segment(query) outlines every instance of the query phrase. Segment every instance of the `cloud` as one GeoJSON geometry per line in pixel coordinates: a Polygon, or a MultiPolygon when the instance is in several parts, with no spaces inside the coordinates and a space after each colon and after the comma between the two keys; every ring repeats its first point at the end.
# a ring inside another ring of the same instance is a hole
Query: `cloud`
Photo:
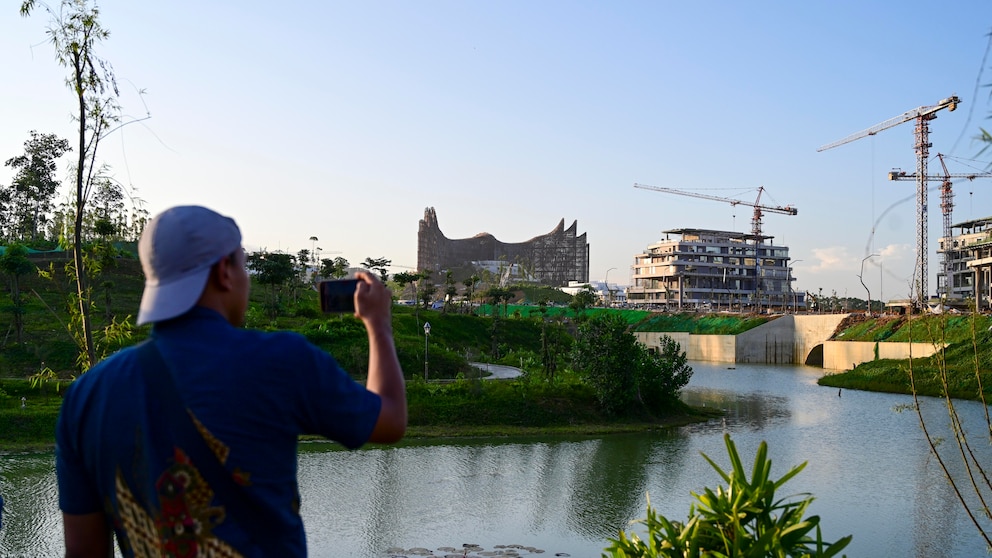
{"type": "Polygon", "coordinates": [[[834,247],[816,248],[811,249],[816,262],[809,271],[820,272],[834,271],[843,267],[849,267],[852,257],[848,254],[847,247],[843,246],[832,246],[834,247]]]}

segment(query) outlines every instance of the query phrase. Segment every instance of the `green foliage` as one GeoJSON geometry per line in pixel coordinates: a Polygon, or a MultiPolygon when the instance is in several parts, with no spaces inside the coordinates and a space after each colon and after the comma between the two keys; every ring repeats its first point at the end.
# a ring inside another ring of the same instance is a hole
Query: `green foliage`
{"type": "Polygon", "coordinates": [[[254,272],[256,282],[264,286],[267,296],[264,302],[264,309],[270,318],[274,318],[284,311],[286,302],[285,290],[293,288],[293,282],[298,280],[298,272],[294,255],[286,253],[259,251],[247,255],[247,268],[254,272]]]}
{"type": "MultiPolygon", "coordinates": [[[[912,366],[917,394],[939,397],[949,396],[958,399],[992,399],[992,318],[978,314],[963,315],[915,316],[910,319],[894,319],[887,322],[900,324],[892,327],[894,332],[888,338],[889,342],[899,339],[921,343],[947,344],[945,348],[931,356],[906,360],[878,359],[860,364],[850,371],[822,376],[817,383],[826,386],[909,394],[913,392],[909,371],[912,366]]],[[[842,339],[870,337],[881,329],[876,325],[884,320],[871,320],[848,325],[843,331],[842,339]]]]}
{"type": "Polygon", "coordinates": [[[5,166],[13,168],[15,174],[9,187],[0,187],[0,238],[10,241],[34,242],[44,235],[44,223],[46,215],[53,210],[53,202],[60,184],[55,175],[58,169],[57,160],[70,150],[69,142],[52,134],[40,134],[32,129],[30,133],[31,138],[24,143],[25,153],[6,160],[5,166]]]}
{"type": "Polygon", "coordinates": [[[0,448],[9,449],[13,448],[50,446],[54,437],[55,426],[61,401],[60,392],[65,383],[48,380],[44,389],[32,385],[28,380],[23,379],[13,380],[0,380],[0,392],[7,396],[0,395],[0,448]],[[22,408],[22,396],[24,401],[22,408]]]}
{"type": "Polygon", "coordinates": [[[819,516],[803,517],[814,498],[809,495],[799,499],[776,499],[775,491],[803,470],[806,463],[794,467],[778,480],[770,479],[771,461],[767,456],[767,443],[761,442],[749,479],[734,443],[728,434],[724,437],[732,468],[727,473],[703,453],[704,458],[717,472],[729,487],[718,486],[716,490],[705,488],[703,494],[692,493],[696,503],[691,504],[687,521],[683,522],[669,520],[652,509],[649,500],[646,519],[637,522],[647,527],[646,539],[621,531],[606,550],[605,556],[614,558],[695,557],[755,558],[772,557],[812,557],[827,558],[838,555],[850,542],[853,537],[847,536],[833,543],[823,542],[819,516]]]}
{"type": "Polygon", "coordinates": [[[679,351],[678,345],[669,339],[664,344],[664,353],[658,356],[652,355],[629,330],[627,322],[615,314],[601,314],[581,323],[572,351],[572,366],[593,388],[601,405],[606,412],[613,414],[629,413],[634,402],[651,411],[661,411],[674,400],[691,375],[691,369],[686,363],[685,354],[679,351]]]}
{"type": "Polygon", "coordinates": [[[586,285],[584,289],[581,290],[574,295],[569,303],[569,307],[576,313],[577,317],[581,319],[585,317],[585,310],[595,305],[598,299],[596,294],[590,286],[586,285]]]}
{"type": "Polygon", "coordinates": [[[987,330],[992,324],[992,317],[973,313],[964,315],[960,314],[922,315],[911,317],[901,316],[867,319],[862,315],[851,315],[840,325],[838,333],[833,337],[837,340],[854,341],[925,342],[939,342],[954,343],[970,341],[973,320],[976,329],[987,330]]]}
{"type": "Polygon", "coordinates": [[[337,279],[344,278],[348,273],[349,261],[343,257],[339,256],[332,259],[327,258],[321,259],[320,274],[321,277],[337,279]]]}
{"type": "Polygon", "coordinates": [[[12,314],[17,343],[21,343],[23,339],[23,331],[24,325],[23,318],[25,310],[25,304],[21,297],[20,278],[36,269],[34,264],[27,258],[27,250],[23,245],[12,244],[6,247],[5,253],[0,256],[0,271],[8,277],[10,286],[9,295],[11,301],[10,312],[12,314]]]}
{"type": "Polygon", "coordinates": [[[378,273],[380,280],[384,283],[386,283],[388,279],[388,268],[391,264],[391,260],[384,257],[374,258],[368,257],[362,262],[362,266],[371,271],[378,273]]]}
{"type": "Polygon", "coordinates": [[[681,389],[687,385],[692,375],[692,369],[688,362],[687,356],[678,343],[668,336],[663,336],[660,340],[661,354],[657,355],[645,350],[641,351],[642,361],[637,364],[637,380],[640,397],[643,403],[650,409],[658,410],[663,409],[678,400],[681,389]]]}
{"type": "Polygon", "coordinates": [[[736,335],[757,327],[772,319],[766,316],[750,315],[710,314],[684,313],[675,314],[664,313],[653,315],[638,325],[635,331],[644,332],[685,332],[695,334],[736,335]]]}
{"type": "Polygon", "coordinates": [[[577,382],[559,384],[553,387],[543,382],[529,382],[525,380],[495,381],[471,379],[440,384],[415,380],[407,384],[409,423],[413,427],[454,425],[465,426],[496,426],[545,427],[581,424],[598,424],[610,420],[596,411],[595,398],[589,387],[577,382]]]}
{"type": "Polygon", "coordinates": [[[513,287],[523,295],[523,301],[533,304],[543,302],[561,305],[566,305],[572,300],[572,296],[555,287],[540,285],[521,285],[513,287]]]}

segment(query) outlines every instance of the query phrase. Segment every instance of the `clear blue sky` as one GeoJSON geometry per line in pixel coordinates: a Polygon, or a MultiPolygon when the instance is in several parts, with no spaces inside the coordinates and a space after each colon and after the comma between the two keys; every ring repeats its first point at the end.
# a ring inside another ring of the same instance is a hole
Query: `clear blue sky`
{"type": "MultiPolygon", "coordinates": [[[[931,124],[932,154],[944,153],[972,163],[951,162],[951,173],[984,169],[992,159],[972,141],[991,111],[992,59],[984,62],[992,24],[992,3],[970,0],[939,8],[932,2],[674,2],[484,1],[239,3],[100,1],[99,5],[111,36],[99,53],[115,66],[126,114],[152,118],[124,129],[104,142],[102,155],[120,181],[135,188],[153,214],[175,204],[204,204],[238,219],[248,248],[292,251],[317,245],[357,263],[370,256],[390,258],[398,271],[417,265],[417,229],[425,208],[435,206],[442,231],[451,239],[487,232],[506,242],[520,242],[576,220],[591,244],[591,278],[628,284],[633,256],[661,238],[663,230],[685,227],[748,231],[751,208],[632,188],[636,182],[752,201],[764,185],[763,203],[797,206],[798,216],[765,214],[764,231],[792,249],[797,289],[866,297],[857,275],[866,254],[882,254],[864,273],[873,298],[907,297],[915,260],[915,185],[885,179],[891,167],[915,170],[912,122],[820,154],[817,147],[955,93],[964,101],[956,112],[942,111],[931,124]]],[[[0,158],[21,154],[30,129],[72,138],[72,100],[45,36],[46,16],[19,17],[17,1],[0,12],[0,50],[6,77],[0,105],[0,158]]],[[[954,222],[992,215],[992,180],[957,183],[954,222]]],[[[930,291],[936,289],[937,241],[941,227],[939,195],[930,193],[930,291]]],[[[10,169],[2,167],[0,184],[10,183],[10,169]]]]}

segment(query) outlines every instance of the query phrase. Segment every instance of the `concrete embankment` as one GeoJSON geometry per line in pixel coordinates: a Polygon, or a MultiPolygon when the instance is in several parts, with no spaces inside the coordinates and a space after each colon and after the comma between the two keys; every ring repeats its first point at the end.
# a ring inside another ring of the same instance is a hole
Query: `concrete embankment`
{"type": "Polygon", "coordinates": [[[667,335],[677,342],[690,360],[735,363],[806,364],[832,370],[848,369],[857,364],[877,359],[899,359],[928,356],[938,349],[932,344],[918,343],[829,341],[847,314],[827,314],[823,315],[788,315],[779,317],[738,335],[702,335],[679,332],[635,332],[638,340],[650,348],[658,348],[660,338],[667,335]]]}

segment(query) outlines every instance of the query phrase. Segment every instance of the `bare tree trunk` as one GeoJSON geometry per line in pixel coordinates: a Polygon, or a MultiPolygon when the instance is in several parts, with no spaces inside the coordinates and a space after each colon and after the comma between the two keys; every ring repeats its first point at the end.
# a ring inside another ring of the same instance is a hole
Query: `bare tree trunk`
{"type": "Polygon", "coordinates": [[[78,162],[76,172],[76,197],[73,254],[76,275],[77,293],[84,346],[87,358],[84,370],[95,364],[96,357],[89,312],[89,296],[86,286],[86,278],[83,257],[82,234],[83,214],[86,200],[84,188],[84,170],[88,151],[86,141],[86,107],[85,90],[82,86],[84,75],[83,61],[77,54],[74,58],[74,65],[76,90],[79,106],[79,129],[78,162]]]}

